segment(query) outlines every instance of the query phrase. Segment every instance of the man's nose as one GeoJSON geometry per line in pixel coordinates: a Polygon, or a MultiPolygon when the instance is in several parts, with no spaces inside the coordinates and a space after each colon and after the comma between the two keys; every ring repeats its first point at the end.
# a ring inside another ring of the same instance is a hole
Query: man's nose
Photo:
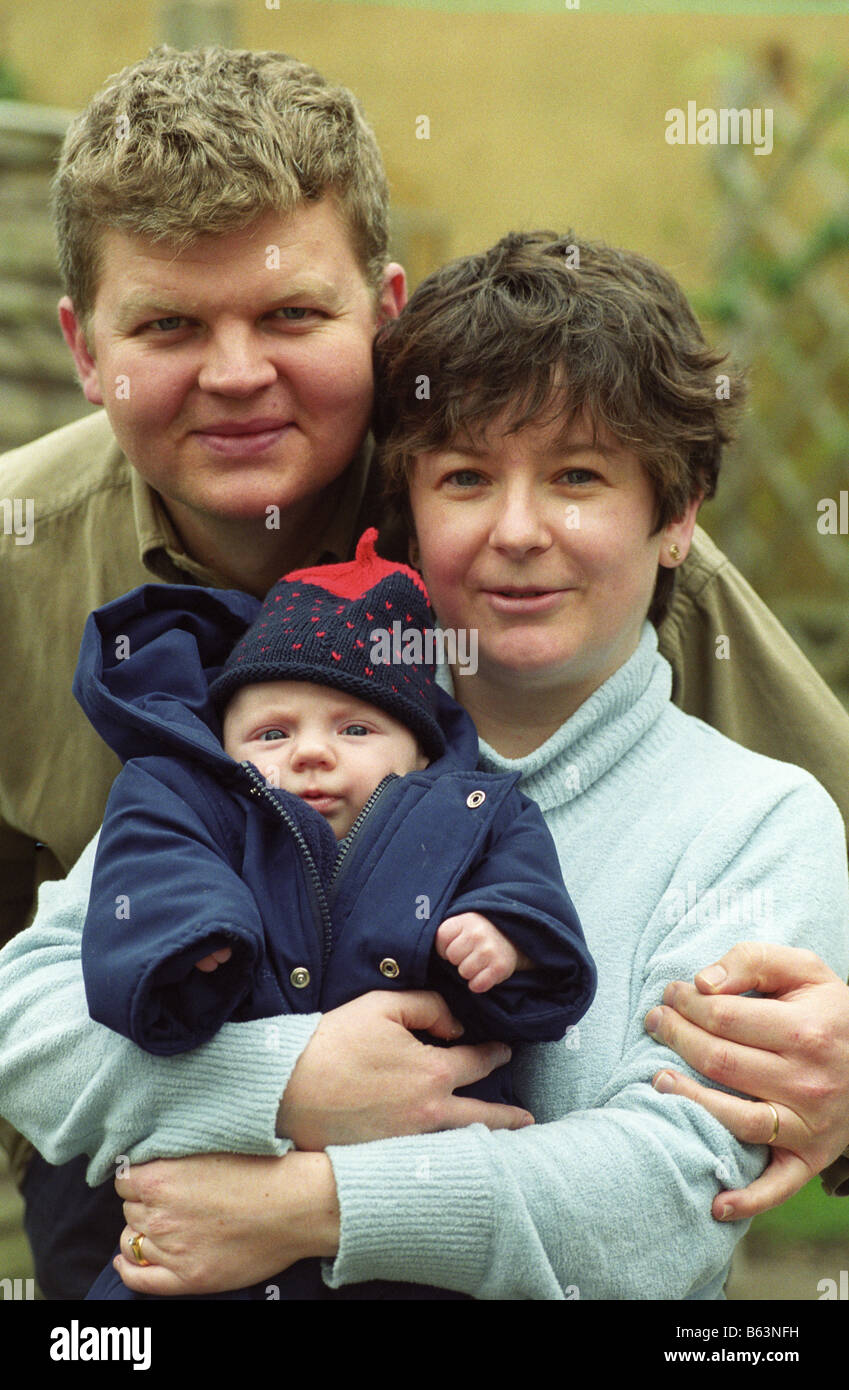
{"type": "Polygon", "coordinates": [[[237,397],[248,396],[274,383],[277,377],[277,370],[271,359],[270,346],[257,331],[247,325],[228,324],[220,327],[207,344],[198,377],[198,386],[207,392],[237,397]]]}

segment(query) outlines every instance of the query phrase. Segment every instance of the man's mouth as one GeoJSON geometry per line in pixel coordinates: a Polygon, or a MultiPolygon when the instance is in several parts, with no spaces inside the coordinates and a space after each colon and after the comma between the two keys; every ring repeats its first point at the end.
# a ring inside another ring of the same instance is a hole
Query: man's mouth
{"type": "Polygon", "coordinates": [[[284,433],[293,427],[292,420],[269,417],[264,417],[246,421],[224,420],[212,423],[194,432],[213,451],[229,456],[240,456],[257,454],[279,442],[284,433]]]}

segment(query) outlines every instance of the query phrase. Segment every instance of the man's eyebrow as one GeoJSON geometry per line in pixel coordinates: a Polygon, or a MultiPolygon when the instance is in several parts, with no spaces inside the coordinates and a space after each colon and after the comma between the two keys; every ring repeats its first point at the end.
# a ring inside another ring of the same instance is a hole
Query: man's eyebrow
{"type": "MultiPolygon", "coordinates": [[[[169,317],[198,318],[200,306],[191,298],[182,296],[179,291],[158,289],[152,287],[150,291],[142,290],[131,292],[119,305],[116,312],[116,325],[122,329],[128,329],[142,319],[152,320],[169,317]]],[[[280,282],[269,281],[266,295],[257,300],[258,313],[267,313],[286,306],[296,300],[311,299],[331,311],[342,308],[343,298],[338,288],[322,278],[307,275],[280,282]]]]}
{"type": "Polygon", "coordinates": [[[140,291],[130,294],[127,298],[122,300],[116,311],[116,323],[119,328],[128,328],[142,318],[191,317],[191,313],[185,304],[179,307],[169,304],[168,297],[161,297],[154,291],[148,292],[140,291]]]}
{"type": "Polygon", "coordinates": [[[284,281],[275,286],[271,299],[277,302],[283,302],[293,298],[308,297],[315,297],[330,305],[342,304],[342,296],[339,287],[318,276],[301,275],[284,281]]]}

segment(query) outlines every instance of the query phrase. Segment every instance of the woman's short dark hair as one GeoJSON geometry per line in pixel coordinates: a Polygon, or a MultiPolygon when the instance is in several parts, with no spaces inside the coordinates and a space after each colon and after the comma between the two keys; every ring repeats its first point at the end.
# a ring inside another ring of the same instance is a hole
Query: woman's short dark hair
{"type": "MultiPolygon", "coordinates": [[[[639,458],[652,485],[656,504],[656,531],[683,514],[693,497],[714,495],[723,447],[733,438],[734,423],[745,394],[744,377],[724,361],[707,343],[683,292],[672,277],[648,258],[576,237],[541,231],[509,234],[489,250],[451,262],[421,283],[399,318],[384,325],[375,341],[375,431],[388,501],[409,520],[408,483],[415,456],[479,434],[495,417],[503,414],[511,431],[537,420],[563,418],[564,434],[579,415],[588,418],[596,432],[603,427],[639,458]]],[[[650,618],[659,621],[671,595],[674,571],[661,568],[650,618]]]]}

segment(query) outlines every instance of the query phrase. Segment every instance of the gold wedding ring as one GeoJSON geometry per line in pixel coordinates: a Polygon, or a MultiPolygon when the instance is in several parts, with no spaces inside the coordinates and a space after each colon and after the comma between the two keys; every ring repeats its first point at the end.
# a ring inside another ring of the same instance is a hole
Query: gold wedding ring
{"type": "Polygon", "coordinates": [[[769,1102],[764,1102],[771,1111],[774,1120],[772,1133],[766,1142],[770,1145],[774,1143],[778,1136],[779,1130],[779,1118],[778,1113],[774,1105],[769,1102]]]}
{"type": "Polygon", "coordinates": [[[152,1263],[143,1256],[141,1247],[146,1235],[139,1233],[131,1239],[129,1243],[135,1260],[138,1265],[143,1267],[148,1266],[152,1263]]]}

